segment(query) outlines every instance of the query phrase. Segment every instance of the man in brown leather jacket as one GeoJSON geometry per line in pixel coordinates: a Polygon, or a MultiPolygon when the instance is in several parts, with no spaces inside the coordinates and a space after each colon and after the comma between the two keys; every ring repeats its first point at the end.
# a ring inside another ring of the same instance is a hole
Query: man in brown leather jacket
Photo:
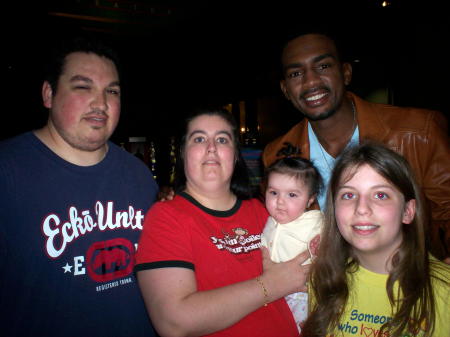
{"type": "MultiPolygon", "coordinates": [[[[371,139],[382,143],[404,155],[415,170],[416,177],[426,197],[432,216],[432,222],[430,227],[431,249],[437,257],[443,259],[450,256],[450,149],[447,128],[447,120],[440,112],[422,109],[398,107],[368,102],[345,90],[352,77],[351,64],[341,61],[335,42],[330,37],[320,34],[306,34],[297,37],[288,42],[282,54],[283,78],[280,83],[284,96],[306,117],[286,134],[268,144],[263,153],[263,163],[267,166],[281,156],[295,153],[312,160],[327,181],[335,159],[349,144],[367,139],[371,139]]],[[[323,199],[318,202],[324,207],[323,199]]]]}

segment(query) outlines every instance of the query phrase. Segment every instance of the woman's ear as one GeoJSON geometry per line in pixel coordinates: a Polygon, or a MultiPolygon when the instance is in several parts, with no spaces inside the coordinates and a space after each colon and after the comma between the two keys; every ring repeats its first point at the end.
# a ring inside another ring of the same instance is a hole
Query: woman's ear
{"type": "Polygon", "coordinates": [[[404,211],[402,219],[402,223],[406,224],[410,224],[413,220],[415,216],[416,210],[416,201],[415,199],[411,199],[405,203],[404,211]]]}

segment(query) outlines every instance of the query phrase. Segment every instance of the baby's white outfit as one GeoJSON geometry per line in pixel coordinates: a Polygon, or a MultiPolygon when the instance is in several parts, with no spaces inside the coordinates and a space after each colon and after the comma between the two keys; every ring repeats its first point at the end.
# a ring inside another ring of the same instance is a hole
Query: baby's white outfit
{"type": "MultiPolygon", "coordinates": [[[[302,215],[293,221],[285,224],[280,224],[275,221],[273,217],[269,216],[262,234],[261,240],[261,244],[269,249],[272,262],[285,262],[295,257],[300,253],[306,250],[310,250],[309,243],[322,229],[324,217],[322,212],[317,210],[312,210],[303,213],[302,215]]],[[[299,292],[285,296],[285,298],[292,312],[298,328],[301,332],[301,324],[306,320],[308,312],[308,293],[299,292]]],[[[311,263],[311,259],[308,259],[303,265],[311,263]]]]}

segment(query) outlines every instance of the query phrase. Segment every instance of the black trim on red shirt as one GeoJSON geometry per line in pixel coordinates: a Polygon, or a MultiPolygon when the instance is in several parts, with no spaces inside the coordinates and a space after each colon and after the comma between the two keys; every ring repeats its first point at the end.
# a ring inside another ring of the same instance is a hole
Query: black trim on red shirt
{"type": "Polygon", "coordinates": [[[188,262],[179,260],[167,260],[165,261],[158,261],[146,263],[139,264],[134,266],[134,272],[145,270],[163,268],[174,267],[178,267],[190,269],[194,271],[195,271],[195,267],[193,263],[188,262]]]}
{"type": "Polygon", "coordinates": [[[236,202],[232,208],[228,210],[224,211],[221,211],[208,208],[204,206],[195,199],[192,196],[185,192],[181,192],[177,195],[179,195],[187,200],[197,207],[204,211],[206,213],[213,216],[218,217],[228,217],[233,215],[240,209],[242,202],[242,200],[237,198],[236,202]]]}

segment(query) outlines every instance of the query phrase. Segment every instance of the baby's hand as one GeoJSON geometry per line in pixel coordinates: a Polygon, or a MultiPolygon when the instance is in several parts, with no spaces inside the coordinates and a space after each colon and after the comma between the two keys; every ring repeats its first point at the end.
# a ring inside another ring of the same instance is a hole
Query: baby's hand
{"type": "Polygon", "coordinates": [[[317,234],[309,243],[309,251],[311,255],[311,259],[312,259],[317,256],[318,251],[320,243],[320,234],[317,234]]]}

